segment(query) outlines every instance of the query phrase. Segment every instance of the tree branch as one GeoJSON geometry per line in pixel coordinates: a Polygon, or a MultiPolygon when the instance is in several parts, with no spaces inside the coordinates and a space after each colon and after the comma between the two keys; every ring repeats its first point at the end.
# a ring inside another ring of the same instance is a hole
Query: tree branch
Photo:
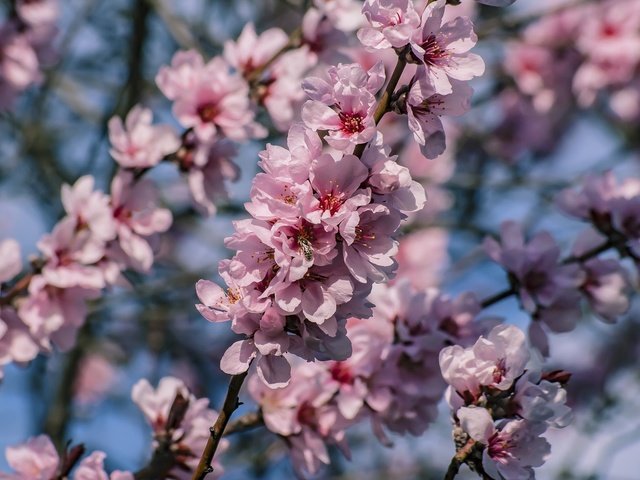
{"type": "Polygon", "coordinates": [[[210,435],[197,467],[192,477],[192,480],[203,480],[207,475],[213,471],[211,464],[216,451],[232,414],[240,406],[239,397],[239,392],[246,377],[248,372],[232,376],[229,385],[223,407],[215,423],[210,429],[210,435]]]}

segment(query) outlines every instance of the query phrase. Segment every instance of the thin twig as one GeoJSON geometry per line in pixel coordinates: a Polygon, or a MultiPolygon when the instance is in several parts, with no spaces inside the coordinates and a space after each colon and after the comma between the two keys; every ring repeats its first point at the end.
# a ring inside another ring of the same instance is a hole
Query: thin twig
{"type": "Polygon", "coordinates": [[[215,423],[210,429],[210,435],[197,467],[194,472],[191,480],[203,480],[207,474],[213,472],[212,461],[219,444],[223,436],[228,423],[232,414],[240,406],[239,397],[239,392],[247,375],[247,371],[242,373],[232,376],[229,385],[223,407],[215,423]]]}

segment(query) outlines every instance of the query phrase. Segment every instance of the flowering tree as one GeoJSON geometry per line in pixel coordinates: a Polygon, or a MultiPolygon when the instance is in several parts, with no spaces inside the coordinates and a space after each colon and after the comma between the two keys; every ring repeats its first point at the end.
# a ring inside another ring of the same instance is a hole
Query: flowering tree
{"type": "MultiPolygon", "coordinates": [[[[633,355],[640,333],[632,312],[640,262],[640,180],[636,156],[640,110],[640,9],[636,0],[537,2],[499,0],[337,0],[246,2],[95,1],[15,0],[5,2],[0,37],[0,139],[3,146],[0,237],[0,399],[7,468],[0,479],[41,480],[259,478],[452,478],[518,479],[607,475],[616,446],[602,443],[615,423],[628,421],[638,383],[633,355]],[[574,440],[580,435],[596,447],[596,462],[581,460],[589,447],[574,440]],[[146,433],[132,424],[144,418],[146,433]]],[[[625,445],[632,441],[613,427],[625,445]]]]}

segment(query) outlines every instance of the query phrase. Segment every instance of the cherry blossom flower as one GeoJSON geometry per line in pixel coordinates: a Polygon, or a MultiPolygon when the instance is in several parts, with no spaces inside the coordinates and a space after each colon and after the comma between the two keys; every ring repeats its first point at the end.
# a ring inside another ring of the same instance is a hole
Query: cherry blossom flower
{"type": "Polygon", "coordinates": [[[104,461],[106,458],[106,453],[99,451],[95,451],[81,461],[78,465],[74,472],[73,479],[76,480],[134,480],[134,476],[131,472],[115,471],[110,475],[107,474],[104,469],[104,461]]]}
{"type": "Polygon", "coordinates": [[[491,478],[498,480],[502,478],[517,479],[527,479],[534,478],[533,467],[541,467],[550,451],[550,444],[540,435],[544,430],[544,426],[537,423],[531,423],[524,420],[510,420],[495,426],[490,414],[486,409],[478,407],[463,407],[458,410],[457,415],[464,431],[473,439],[485,446],[482,458],[482,467],[491,478]]]}
{"type": "Polygon", "coordinates": [[[68,216],[74,218],[76,229],[80,230],[85,228],[89,229],[92,235],[105,242],[114,239],[116,235],[116,231],[115,224],[110,206],[110,200],[109,196],[101,192],[95,190],[95,180],[93,176],[87,175],[78,179],[73,186],[63,185],[61,193],[62,203],[68,216]]]}
{"type": "Polygon", "coordinates": [[[157,207],[157,194],[151,180],[143,179],[136,182],[133,173],[128,171],[120,171],[114,178],[111,187],[113,216],[115,220],[118,237],[118,244],[126,255],[127,263],[137,270],[148,271],[153,263],[153,251],[148,239],[158,233],[166,231],[170,227],[172,220],[172,216],[169,210],[157,207]]]}
{"type": "Polygon", "coordinates": [[[232,140],[243,141],[252,138],[260,138],[266,134],[265,129],[253,121],[254,114],[250,106],[248,85],[239,75],[230,73],[229,65],[220,57],[215,57],[205,64],[203,58],[195,51],[177,52],[173,59],[171,66],[163,66],[156,77],[156,83],[165,96],[174,101],[173,111],[176,117],[184,127],[193,128],[199,140],[210,143],[219,132],[232,140]]]}
{"type": "MultiPolygon", "coordinates": [[[[578,287],[584,279],[584,274],[578,265],[563,265],[559,263],[560,250],[549,233],[541,232],[534,236],[529,242],[525,242],[520,226],[514,222],[504,222],[501,226],[501,244],[490,238],[486,239],[484,245],[485,250],[491,259],[503,266],[510,274],[515,288],[518,292],[523,308],[530,313],[534,313],[540,309],[551,308],[556,302],[567,300],[565,304],[570,305],[569,296],[576,297],[578,287]]],[[[570,310],[566,312],[567,323],[563,327],[559,321],[554,321],[550,326],[557,331],[566,331],[565,328],[572,329],[579,315],[577,310],[573,315],[570,310]]]]}
{"type": "Polygon", "coordinates": [[[412,0],[366,0],[362,8],[362,12],[371,26],[358,30],[358,39],[369,49],[401,48],[408,44],[414,32],[420,25],[420,17],[414,7],[412,0]]]}
{"type": "Polygon", "coordinates": [[[313,0],[313,4],[321,13],[325,15],[336,28],[343,31],[354,31],[362,25],[361,5],[359,1],[355,0],[313,0]]]}
{"type": "MultiPolygon", "coordinates": [[[[210,435],[209,428],[216,419],[218,415],[215,411],[208,408],[209,400],[205,398],[198,399],[190,393],[182,381],[173,377],[163,377],[155,390],[145,378],[139,381],[132,387],[132,399],[140,408],[156,435],[162,433],[166,428],[171,406],[179,392],[188,402],[188,407],[181,424],[178,428],[170,432],[175,443],[176,451],[184,452],[184,457],[180,461],[193,469],[197,464],[199,459],[197,455],[202,452],[210,435]]],[[[221,465],[214,459],[215,478],[219,478],[223,471],[221,465]]],[[[225,450],[229,443],[223,439],[217,451],[217,456],[225,450]]],[[[184,473],[177,468],[172,471],[172,475],[180,475],[184,473]]]]}
{"type": "Polygon", "coordinates": [[[60,459],[58,454],[53,444],[47,435],[41,435],[39,436],[30,438],[26,443],[20,445],[7,447],[6,452],[7,463],[17,473],[13,474],[6,474],[0,473],[0,479],[7,480],[49,480],[55,477],[60,459]]]}
{"type": "Polygon", "coordinates": [[[180,142],[174,130],[169,125],[152,125],[153,114],[151,110],[137,105],[127,114],[124,124],[120,118],[116,117],[111,118],[108,125],[109,131],[109,137],[112,147],[109,154],[124,168],[149,168],[155,166],[166,156],[177,151],[180,146],[180,142]]]}
{"type": "Polygon", "coordinates": [[[271,28],[257,35],[253,23],[247,23],[236,41],[229,40],[224,43],[224,57],[227,62],[246,77],[256,69],[260,68],[266,65],[268,61],[288,43],[288,36],[281,28],[271,28]]]}
{"type": "Polygon", "coordinates": [[[16,0],[16,9],[19,17],[33,28],[54,23],[58,18],[60,14],[60,8],[58,0],[16,0]]]}
{"type": "Polygon", "coordinates": [[[409,92],[406,105],[409,127],[424,156],[430,159],[435,158],[444,152],[446,146],[444,128],[440,117],[444,115],[458,116],[463,114],[469,110],[471,97],[474,92],[466,83],[451,79],[451,93],[447,95],[437,94],[425,71],[421,69],[409,92]]]}
{"type": "Polygon", "coordinates": [[[303,105],[302,118],[306,125],[315,130],[328,130],[329,134],[326,138],[327,142],[336,149],[345,150],[352,146],[370,141],[376,130],[373,114],[375,106],[375,93],[382,87],[385,78],[383,65],[379,63],[368,71],[363,70],[358,64],[340,65],[329,69],[330,82],[317,78],[306,78],[303,83],[303,88],[311,99],[303,105]]]}
{"type": "Polygon", "coordinates": [[[477,37],[473,31],[473,25],[467,17],[459,17],[442,25],[442,21],[446,2],[442,0],[438,0],[427,5],[422,15],[422,28],[415,31],[411,40],[411,50],[415,61],[425,67],[434,87],[435,93],[446,95],[452,93],[452,87],[450,79],[467,81],[484,73],[484,62],[478,55],[467,52],[477,43],[477,37]]]}

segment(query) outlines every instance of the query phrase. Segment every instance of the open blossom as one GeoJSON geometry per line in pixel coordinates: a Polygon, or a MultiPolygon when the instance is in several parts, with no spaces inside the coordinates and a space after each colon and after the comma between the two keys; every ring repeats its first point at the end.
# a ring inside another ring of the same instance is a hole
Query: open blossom
{"type": "Polygon", "coordinates": [[[449,398],[455,398],[456,394],[466,401],[475,401],[483,394],[483,387],[489,387],[503,391],[507,391],[524,372],[526,366],[530,359],[530,352],[523,332],[516,327],[508,325],[498,325],[486,336],[481,336],[473,346],[466,348],[456,345],[443,348],[439,355],[439,362],[443,377],[453,390],[449,398]]]}
{"type": "MultiPolygon", "coordinates": [[[[175,443],[176,451],[181,451],[181,461],[191,468],[195,467],[210,435],[209,428],[219,415],[213,410],[209,408],[209,400],[205,398],[198,399],[189,391],[181,380],[173,377],[163,377],[155,390],[145,378],[135,384],[132,390],[132,398],[141,410],[152,428],[155,436],[163,434],[167,428],[171,407],[177,395],[181,394],[188,402],[188,407],[179,427],[170,432],[175,443]]],[[[190,478],[190,473],[174,468],[171,473],[179,478],[190,478]]],[[[221,465],[214,459],[214,477],[218,478],[223,472],[221,465]]],[[[217,455],[227,449],[228,442],[224,439],[218,448],[217,455]]]]}
{"type": "Polygon", "coordinates": [[[320,12],[326,16],[335,28],[347,32],[355,30],[362,25],[361,5],[359,1],[355,0],[313,0],[313,4],[320,12]]]}
{"type": "Polygon", "coordinates": [[[311,99],[304,104],[302,112],[302,118],[306,125],[315,130],[325,130],[329,132],[326,141],[336,149],[345,150],[358,144],[365,143],[373,138],[376,128],[373,116],[376,101],[375,94],[382,86],[385,79],[383,63],[378,63],[367,72],[356,64],[340,65],[329,69],[329,82],[319,78],[306,78],[303,83],[303,88],[311,99]]]}
{"type": "Polygon", "coordinates": [[[362,12],[371,26],[365,27],[358,31],[358,38],[365,46],[371,49],[401,48],[408,44],[414,32],[420,25],[420,17],[414,7],[413,0],[366,0],[362,8],[362,12]]]}
{"type": "Polygon", "coordinates": [[[59,0],[16,0],[16,7],[17,13],[21,20],[25,21],[32,27],[37,27],[53,23],[58,19],[60,12],[59,0]]]}
{"type": "Polygon", "coordinates": [[[430,159],[435,158],[444,152],[446,145],[444,127],[440,118],[444,115],[458,116],[467,112],[470,107],[470,102],[473,91],[466,83],[451,79],[450,83],[452,89],[450,94],[441,95],[436,92],[425,70],[420,69],[418,75],[409,92],[406,104],[409,126],[417,143],[421,146],[421,151],[425,157],[430,159]]]}
{"type": "Polygon", "coordinates": [[[152,125],[153,114],[151,110],[137,105],[128,113],[124,123],[119,117],[111,118],[108,125],[111,145],[110,154],[123,168],[149,168],[155,166],[166,156],[177,151],[180,146],[180,142],[174,130],[169,125],[152,125]]]}
{"type": "MultiPolygon", "coordinates": [[[[573,302],[578,309],[579,296],[576,289],[584,280],[584,274],[578,265],[563,265],[559,263],[560,249],[549,233],[541,232],[534,236],[529,242],[525,242],[521,228],[516,222],[504,222],[501,227],[501,243],[488,237],[483,245],[488,255],[507,270],[513,279],[514,287],[518,292],[523,308],[530,313],[552,308],[560,302],[566,301],[568,306],[573,302]]],[[[555,331],[568,331],[574,327],[579,314],[569,310],[561,317],[553,318],[547,317],[547,324],[555,331]]]]}
{"type": "Polygon", "coordinates": [[[7,463],[17,473],[13,474],[8,474],[0,473],[0,479],[7,480],[49,480],[55,477],[60,460],[59,456],[51,440],[45,434],[40,436],[31,438],[25,443],[20,445],[7,447],[6,452],[7,463]]]}
{"type": "Polygon", "coordinates": [[[490,414],[486,409],[478,407],[463,407],[456,411],[463,430],[474,440],[485,446],[483,451],[482,462],[483,469],[490,478],[498,480],[502,478],[527,480],[534,478],[533,467],[541,467],[550,451],[550,444],[540,434],[544,432],[544,426],[524,420],[509,420],[502,422],[496,427],[490,414]]]}
{"type": "Polygon", "coordinates": [[[300,476],[305,477],[316,474],[322,464],[330,464],[330,459],[327,444],[337,445],[346,456],[350,455],[345,437],[345,430],[350,422],[341,415],[336,405],[331,403],[337,385],[331,381],[330,374],[317,365],[308,363],[296,366],[291,382],[285,388],[274,390],[268,388],[256,377],[251,377],[249,384],[249,392],[256,402],[260,405],[267,428],[276,434],[281,435],[289,447],[294,468],[300,476]]]}
{"type": "Polygon", "coordinates": [[[281,28],[271,28],[257,35],[253,23],[247,23],[236,41],[229,40],[225,42],[224,49],[224,58],[229,64],[245,76],[251,74],[254,70],[264,66],[268,61],[288,43],[288,36],[281,28]]]}
{"type": "Polygon", "coordinates": [[[149,241],[152,236],[158,233],[166,231],[170,226],[172,221],[171,211],[157,207],[157,194],[151,181],[144,179],[135,182],[133,173],[126,171],[121,171],[114,177],[111,188],[113,216],[115,220],[118,237],[118,244],[126,256],[127,263],[134,268],[143,271],[148,271],[153,263],[153,251],[149,241]]]}
{"type": "Polygon", "coordinates": [[[166,97],[174,101],[173,110],[175,116],[185,128],[193,128],[200,141],[211,142],[216,135],[222,134],[232,140],[243,141],[252,138],[260,138],[266,134],[265,129],[253,121],[254,115],[250,105],[248,85],[240,75],[230,73],[230,66],[220,57],[215,57],[205,64],[201,55],[195,51],[177,52],[170,66],[161,67],[155,82],[166,97]]]}
{"type": "Polygon", "coordinates": [[[115,471],[109,475],[104,469],[104,461],[106,458],[106,453],[99,451],[95,451],[81,461],[78,465],[74,472],[73,480],[134,480],[134,476],[131,472],[115,471]]]}
{"type": "Polygon", "coordinates": [[[422,15],[422,27],[414,32],[410,43],[414,60],[425,67],[436,93],[444,95],[452,93],[451,79],[467,81],[484,73],[484,63],[481,57],[468,51],[478,42],[471,21],[465,17],[459,17],[442,25],[446,1],[438,0],[427,5],[422,15]]]}
{"type": "Polygon", "coordinates": [[[6,239],[1,241],[0,242],[0,284],[8,281],[20,273],[22,266],[21,253],[19,244],[13,239],[6,239]]]}
{"type": "Polygon", "coordinates": [[[89,174],[78,179],[73,186],[65,185],[62,186],[61,197],[62,203],[68,216],[75,219],[77,229],[88,228],[92,235],[103,241],[108,241],[114,239],[116,235],[116,230],[110,205],[110,200],[109,196],[99,191],[95,190],[95,178],[89,174]]]}

